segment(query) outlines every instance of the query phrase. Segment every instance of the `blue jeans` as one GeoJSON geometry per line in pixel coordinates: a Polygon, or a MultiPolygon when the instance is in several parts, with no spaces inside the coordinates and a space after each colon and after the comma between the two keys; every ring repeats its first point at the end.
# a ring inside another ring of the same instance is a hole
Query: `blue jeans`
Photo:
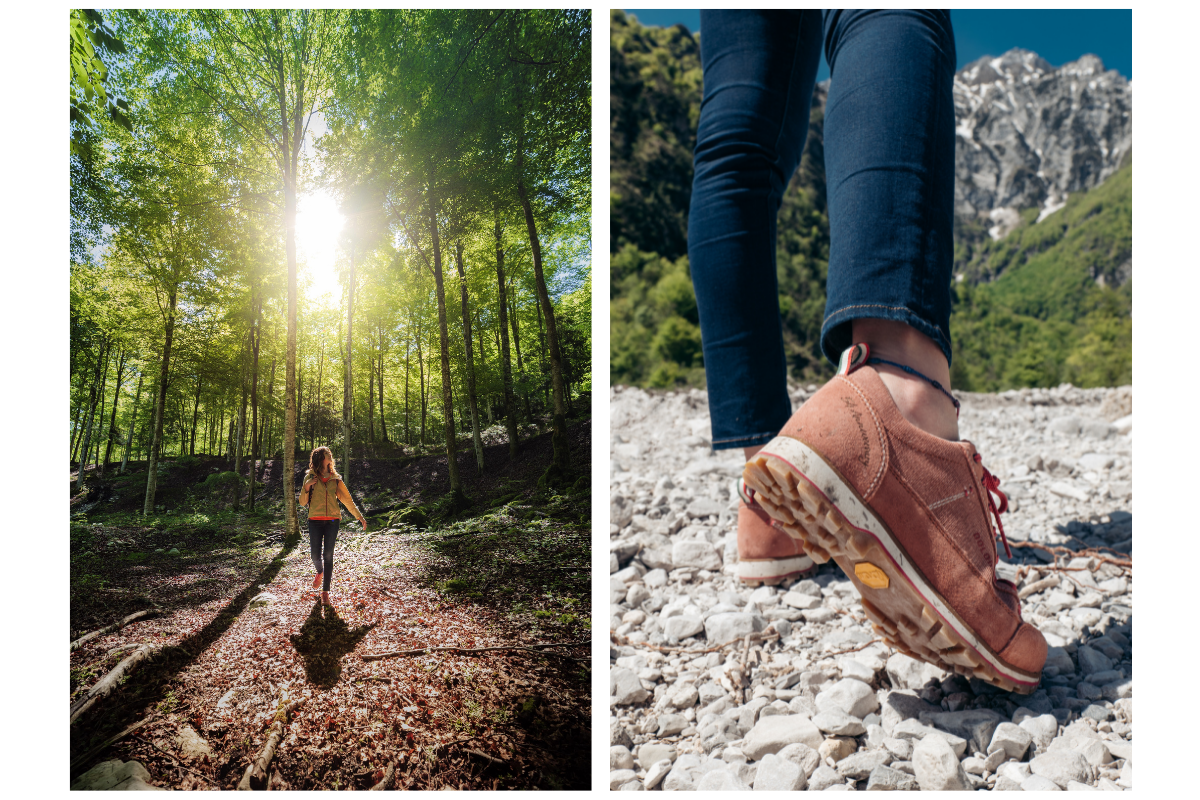
{"type": "Polygon", "coordinates": [[[329,592],[333,567],[333,554],[340,523],[340,520],[315,520],[309,519],[308,523],[311,547],[311,554],[315,570],[319,573],[323,573],[323,591],[329,592]]]}
{"type": "Polygon", "coordinates": [[[953,222],[955,131],[952,85],[956,57],[949,13],[944,11],[701,10],[704,92],[699,119],[688,235],[689,261],[699,309],[714,449],[754,446],[771,440],[790,416],[775,260],[776,217],[789,180],[799,164],[809,124],[809,107],[822,44],[832,72],[825,115],[825,165],[830,236],[827,300],[819,347],[832,362],[850,343],[850,321],[870,317],[904,322],[930,337],[951,360],[949,328],[953,222]]]}

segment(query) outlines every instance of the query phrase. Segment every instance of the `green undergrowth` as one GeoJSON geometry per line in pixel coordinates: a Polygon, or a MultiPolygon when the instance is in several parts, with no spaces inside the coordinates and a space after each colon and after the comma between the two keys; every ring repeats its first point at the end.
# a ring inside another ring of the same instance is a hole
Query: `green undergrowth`
{"type": "Polygon", "coordinates": [[[511,619],[544,634],[582,638],[590,628],[590,491],[569,490],[562,493],[546,493],[531,501],[511,501],[475,515],[420,531],[415,544],[430,556],[423,560],[421,580],[448,598],[504,608],[511,619]]]}

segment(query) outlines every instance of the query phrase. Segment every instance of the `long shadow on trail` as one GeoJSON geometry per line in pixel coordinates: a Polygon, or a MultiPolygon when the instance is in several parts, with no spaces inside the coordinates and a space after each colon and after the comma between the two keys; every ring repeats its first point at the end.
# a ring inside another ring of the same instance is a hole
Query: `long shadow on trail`
{"type": "MultiPolygon", "coordinates": [[[[107,700],[86,718],[79,721],[71,729],[71,758],[97,744],[106,736],[132,723],[141,711],[164,698],[163,687],[182,672],[229,629],[265,584],[270,583],[282,569],[285,559],[299,543],[300,537],[285,539],[283,548],[247,587],[241,592],[207,625],[186,637],[176,645],[166,647],[132,676],[124,691],[107,700]]],[[[80,763],[79,770],[90,764],[80,763]]]]}
{"type": "Polygon", "coordinates": [[[352,652],[377,622],[352,629],[340,617],[332,606],[326,606],[323,610],[320,602],[315,602],[299,633],[288,637],[303,660],[307,679],[312,683],[323,688],[330,688],[336,683],[342,672],[341,657],[352,652]]]}

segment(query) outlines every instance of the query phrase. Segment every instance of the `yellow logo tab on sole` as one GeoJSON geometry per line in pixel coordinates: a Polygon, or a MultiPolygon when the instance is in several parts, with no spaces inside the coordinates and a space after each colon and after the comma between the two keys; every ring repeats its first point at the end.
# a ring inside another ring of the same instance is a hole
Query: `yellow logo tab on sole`
{"type": "Polygon", "coordinates": [[[864,561],[856,564],[854,569],[856,577],[864,584],[870,588],[879,589],[886,589],[890,584],[889,578],[880,568],[869,562],[864,561]]]}

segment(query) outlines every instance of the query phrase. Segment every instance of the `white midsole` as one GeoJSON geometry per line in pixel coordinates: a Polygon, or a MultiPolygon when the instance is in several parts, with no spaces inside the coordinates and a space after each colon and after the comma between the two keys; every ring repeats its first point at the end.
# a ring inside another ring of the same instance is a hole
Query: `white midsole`
{"type": "Polygon", "coordinates": [[[804,571],[812,568],[815,564],[809,556],[799,556],[765,560],[739,561],[737,565],[737,573],[739,578],[770,578],[783,576],[795,572],[804,571]]]}
{"type": "Polygon", "coordinates": [[[1002,666],[991,655],[991,651],[969,630],[965,628],[933,589],[924,580],[874,513],[816,452],[798,440],[782,436],[770,441],[758,455],[775,458],[789,465],[829,499],[851,525],[873,536],[884,548],[897,568],[910,582],[921,596],[955,632],[996,669],[1024,682],[1037,683],[1040,677],[1023,673],[1006,665],[1002,666]]]}

